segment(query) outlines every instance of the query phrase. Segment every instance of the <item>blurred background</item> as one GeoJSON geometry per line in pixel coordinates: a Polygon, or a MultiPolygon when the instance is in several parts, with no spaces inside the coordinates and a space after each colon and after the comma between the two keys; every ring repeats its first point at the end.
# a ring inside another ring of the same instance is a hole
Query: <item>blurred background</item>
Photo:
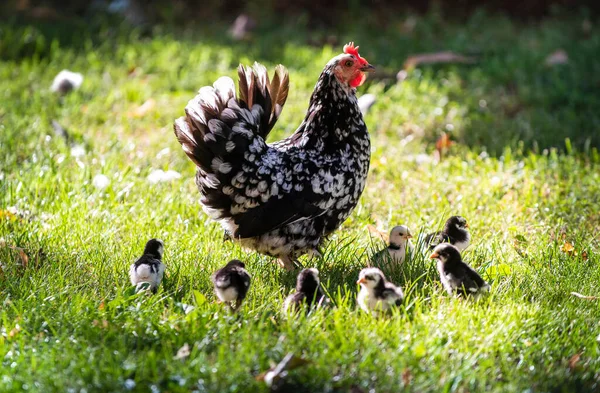
{"type": "MultiPolygon", "coordinates": [[[[11,0],[1,3],[0,60],[18,63],[33,61],[48,72],[38,83],[49,83],[57,72],[75,62],[88,78],[87,87],[97,93],[114,92],[120,80],[137,84],[141,91],[127,93],[123,108],[111,104],[109,95],[101,110],[111,107],[115,116],[167,91],[171,93],[157,117],[166,127],[183,107],[190,92],[224,74],[233,75],[237,63],[258,61],[270,66],[280,62],[290,69],[297,100],[288,104],[283,121],[274,134],[275,139],[291,132],[301,120],[305,105],[320,68],[349,40],[361,45],[361,54],[378,67],[360,93],[371,93],[367,118],[372,134],[422,139],[430,149],[443,137],[491,154],[500,154],[508,147],[540,153],[546,148],[592,152],[600,143],[600,38],[598,22],[600,2],[593,0],[390,1],[384,0],[361,1],[259,0],[255,1],[129,0],[11,0]],[[93,80],[105,81],[92,88],[93,80]]],[[[12,84],[5,89],[5,98],[23,96],[22,86],[12,84]]],[[[60,121],[82,128],[73,118],[60,121]]],[[[51,118],[41,124],[50,130],[51,118]]]]}

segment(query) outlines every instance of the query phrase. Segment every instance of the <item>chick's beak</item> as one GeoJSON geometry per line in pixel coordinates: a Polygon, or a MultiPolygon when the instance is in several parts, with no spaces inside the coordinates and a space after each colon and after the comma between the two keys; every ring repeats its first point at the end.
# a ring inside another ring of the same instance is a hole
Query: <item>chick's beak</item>
{"type": "Polygon", "coordinates": [[[465,228],[469,228],[469,224],[467,222],[465,225],[465,228]]]}
{"type": "Polygon", "coordinates": [[[362,284],[366,282],[366,279],[364,278],[359,278],[361,279],[357,280],[357,284],[362,284]]]}
{"type": "Polygon", "coordinates": [[[435,252],[431,254],[430,257],[432,259],[438,258],[439,256],[440,255],[436,252],[435,252]]]}
{"type": "Polygon", "coordinates": [[[360,71],[365,72],[373,72],[375,71],[375,67],[370,64],[366,63],[368,64],[363,65],[360,69],[360,71]]]}

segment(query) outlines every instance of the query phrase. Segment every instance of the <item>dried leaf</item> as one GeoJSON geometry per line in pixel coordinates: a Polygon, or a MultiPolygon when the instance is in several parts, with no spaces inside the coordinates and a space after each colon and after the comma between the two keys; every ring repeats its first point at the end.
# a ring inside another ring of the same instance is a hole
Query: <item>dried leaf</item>
{"type": "Polygon", "coordinates": [[[381,230],[375,226],[371,224],[367,224],[367,228],[369,232],[372,236],[381,238],[383,241],[387,243],[389,235],[388,233],[381,230]]]}
{"type": "Polygon", "coordinates": [[[16,262],[25,268],[27,267],[29,262],[29,258],[24,249],[19,247],[13,246],[9,246],[9,248],[14,250],[17,251],[17,255],[16,262]]]}
{"type": "Polygon", "coordinates": [[[572,295],[579,298],[587,300],[596,300],[600,299],[600,297],[596,296],[588,296],[581,294],[577,292],[571,292],[571,296],[572,295]]]}
{"type": "Polygon", "coordinates": [[[410,370],[411,369],[405,368],[402,372],[402,377],[403,385],[405,386],[409,386],[411,382],[412,378],[412,374],[410,370]]]}
{"type": "Polygon", "coordinates": [[[438,139],[436,142],[436,151],[440,162],[443,158],[444,152],[448,149],[450,148],[453,143],[450,139],[449,135],[447,133],[443,132],[442,133],[442,134],[438,139]]]}
{"type": "Polygon", "coordinates": [[[547,57],[545,60],[545,64],[548,66],[561,65],[566,64],[569,62],[569,58],[567,53],[562,49],[558,49],[549,55],[547,57]]]}
{"type": "Polygon", "coordinates": [[[102,322],[101,322],[97,320],[93,320],[92,323],[93,326],[96,327],[100,326],[103,329],[107,329],[109,325],[107,320],[102,320],[102,322]]]}
{"type": "Polygon", "coordinates": [[[174,359],[178,360],[182,360],[190,356],[191,351],[188,343],[185,343],[178,351],[174,359]]]}
{"type": "Polygon", "coordinates": [[[288,353],[278,364],[266,371],[256,376],[256,381],[263,381],[270,387],[277,383],[287,375],[288,371],[294,370],[311,362],[307,360],[296,356],[292,353],[288,353]]]}
{"type": "Polygon", "coordinates": [[[3,210],[5,209],[0,209],[0,219],[4,219],[8,220],[13,221],[21,220],[21,218],[18,214],[13,211],[9,209],[3,210]]]}
{"type": "Polygon", "coordinates": [[[473,64],[476,60],[474,57],[461,55],[451,51],[441,51],[443,52],[428,53],[418,54],[409,56],[404,64],[404,69],[411,69],[415,67],[420,64],[452,63],[473,64]]]}
{"type": "Polygon", "coordinates": [[[575,248],[570,242],[566,241],[561,248],[562,251],[571,256],[577,255],[577,251],[576,253],[575,248]]]}
{"type": "Polygon", "coordinates": [[[574,371],[580,361],[581,355],[580,353],[573,355],[569,360],[568,365],[570,370],[573,371],[574,371]]]}
{"type": "Polygon", "coordinates": [[[452,144],[453,143],[450,139],[449,135],[447,133],[443,132],[436,142],[436,149],[440,150],[449,148],[452,144]]]}
{"type": "Polygon", "coordinates": [[[146,100],[143,104],[131,112],[129,113],[130,117],[140,118],[143,117],[149,113],[154,109],[156,105],[156,101],[154,99],[150,98],[150,99],[146,100]]]}
{"type": "Polygon", "coordinates": [[[8,336],[11,338],[15,337],[21,330],[20,325],[18,324],[16,324],[14,328],[9,332],[8,336]]]}

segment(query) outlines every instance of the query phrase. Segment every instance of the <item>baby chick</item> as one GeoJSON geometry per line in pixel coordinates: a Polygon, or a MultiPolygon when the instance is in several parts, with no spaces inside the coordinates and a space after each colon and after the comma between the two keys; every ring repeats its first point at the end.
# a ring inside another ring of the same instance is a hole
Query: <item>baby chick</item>
{"type": "Polygon", "coordinates": [[[145,283],[148,287],[155,294],[164,276],[165,266],[162,262],[162,258],[164,251],[164,243],[160,240],[156,239],[152,239],[147,242],[142,256],[134,263],[130,266],[129,274],[132,285],[136,286],[137,290],[140,290],[145,283]]]}
{"type": "Polygon", "coordinates": [[[237,311],[241,305],[250,287],[251,277],[245,268],[245,263],[235,259],[227,263],[226,266],[216,271],[211,278],[214,286],[215,292],[220,301],[224,302],[230,305],[232,312],[237,311]]]}
{"type": "Polygon", "coordinates": [[[290,311],[296,312],[303,306],[308,305],[308,312],[314,306],[319,306],[327,301],[327,300],[320,287],[319,272],[316,268],[308,268],[302,270],[297,277],[296,288],[296,292],[290,295],[285,299],[283,307],[283,313],[286,314],[290,311]]]}
{"type": "Polygon", "coordinates": [[[395,306],[399,306],[402,302],[404,296],[401,288],[387,281],[384,275],[380,269],[371,267],[361,270],[357,283],[360,284],[361,288],[358,294],[357,299],[360,308],[375,315],[379,312],[385,312],[395,306]]]}
{"type": "Polygon", "coordinates": [[[389,242],[389,246],[375,254],[371,259],[377,263],[386,262],[391,262],[399,265],[403,263],[405,259],[407,248],[413,248],[409,241],[412,236],[408,227],[401,225],[393,228],[390,233],[389,242]]]}
{"type": "Polygon", "coordinates": [[[440,279],[444,287],[448,294],[453,295],[465,296],[472,295],[477,296],[483,292],[488,292],[490,288],[489,284],[484,281],[479,274],[462,260],[459,250],[454,246],[446,242],[435,247],[433,252],[429,257],[437,260],[437,268],[440,275],[440,279]]]}
{"type": "Polygon", "coordinates": [[[446,222],[442,231],[429,234],[425,237],[425,244],[429,246],[429,249],[432,249],[439,244],[444,243],[449,243],[455,246],[461,252],[469,246],[470,242],[470,234],[468,230],[469,226],[466,219],[460,216],[451,216],[446,222]]]}

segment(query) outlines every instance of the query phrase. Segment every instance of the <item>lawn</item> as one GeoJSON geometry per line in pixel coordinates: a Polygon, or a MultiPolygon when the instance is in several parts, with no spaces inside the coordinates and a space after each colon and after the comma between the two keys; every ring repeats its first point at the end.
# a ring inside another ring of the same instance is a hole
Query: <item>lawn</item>
{"type": "Polygon", "coordinates": [[[117,26],[104,18],[33,25],[13,20],[0,26],[0,325],[0,392],[258,392],[270,390],[256,377],[290,352],[310,361],[284,378],[279,392],[600,392],[600,311],[598,300],[575,297],[572,292],[598,297],[600,277],[600,153],[600,22],[574,11],[527,23],[479,12],[463,21],[447,20],[438,13],[398,16],[381,24],[370,18],[335,29],[311,28],[300,19],[296,24],[264,23],[247,43],[230,40],[225,24],[139,29],[117,26]],[[173,135],[172,123],[200,87],[223,75],[234,76],[238,63],[285,64],[290,71],[291,87],[287,104],[270,140],[290,135],[303,118],[312,88],[323,65],[351,39],[361,46],[361,54],[379,70],[358,92],[376,94],[377,101],[365,118],[372,137],[372,163],[367,186],[357,209],[325,245],[323,259],[302,259],[305,264],[317,267],[335,306],[297,319],[284,319],[278,310],[295,284],[295,274],[283,271],[268,257],[246,252],[223,238],[220,228],[202,213],[193,179],[195,170],[173,135]],[[453,213],[467,217],[474,240],[463,256],[493,285],[490,296],[477,303],[451,298],[443,292],[432,263],[418,253],[389,279],[405,288],[405,305],[387,318],[371,318],[356,307],[357,277],[371,253],[384,245],[374,229],[386,232],[395,225],[407,224],[415,234],[436,229],[453,213]],[[254,279],[246,302],[236,317],[216,303],[209,276],[232,257],[245,261],[254,279]],[[164,284],[155,296],[132,295],[127,271],[150,237],[159,237],[166,243],[164,284]],[[398,84],[394,77],[410,54],[450,50],[476,58],[473,64],[418,65],[398,84]],[[55,75],[65,68],[85,74],[82,88],[61,98],[48,89],[55,75]],[[440,161],[435,158],[435,140],[446,131],[455,142],[440,161]],[[154,184],[147,177],[156,169],[177,171],[182,177],[154,184]],[[566,64],[546,65],[545,58],[561,48],[569,55],[566,64]],[[68,131],[68,140],[54,132],[52,120],[68,131]],[[339,38],[336,45],[319,44],[333,33],[339,38]],[[106,188],[97,187],[98,174],[109,178],[106,188]]]}

